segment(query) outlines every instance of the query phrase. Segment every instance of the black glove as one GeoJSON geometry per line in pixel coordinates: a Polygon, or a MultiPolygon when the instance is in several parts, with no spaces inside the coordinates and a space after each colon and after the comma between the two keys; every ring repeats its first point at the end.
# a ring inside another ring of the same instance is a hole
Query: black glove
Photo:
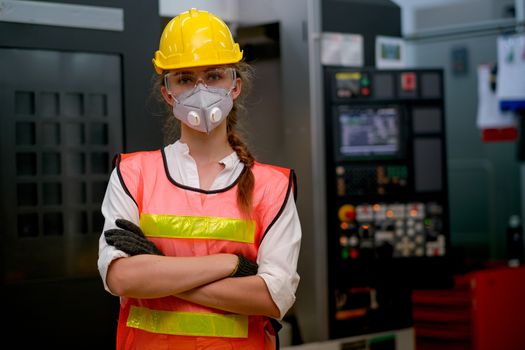
{"type": "Polygon", "coordinates": [[[243,255],[237,254],[238,258],[238,263],[236,268],[229,277],[240,277],[256,275],[258,270],[258,264],[249,260],[245,257],[243,255]]]}
{"type": "Polygon", "coordinates": [[[121,219],[117,219],[115,222],[118,228],[119,229],[111,229],[104,232],[104,235],[107,243],[124,252],[131,256],[142,254],[164,255],[156,246],[153,242],[147,239],[142,231],[138,226],[127,220],[121,219]]]}

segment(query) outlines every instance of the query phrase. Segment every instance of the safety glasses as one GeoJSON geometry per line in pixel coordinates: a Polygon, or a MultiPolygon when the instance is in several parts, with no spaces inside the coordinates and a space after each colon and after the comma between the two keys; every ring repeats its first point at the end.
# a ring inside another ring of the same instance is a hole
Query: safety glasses
{"type": "Polygon", "coordinates": [[[234,67],[215,67],[202,70],[183,70],[167,73],[164,77],[165,86],[170,94],[173,96],[177,96],[196,87],[200,83],[207,87],[218,87],[228,89],[234,88],[236,73],[234,67]]]}

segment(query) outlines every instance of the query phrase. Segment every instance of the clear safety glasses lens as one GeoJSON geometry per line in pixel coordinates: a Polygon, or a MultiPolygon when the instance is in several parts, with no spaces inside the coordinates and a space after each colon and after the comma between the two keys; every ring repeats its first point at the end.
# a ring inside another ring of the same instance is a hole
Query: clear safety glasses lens
{"type": "Polygon", "coordinates": [[[233,83],[236,77],[235,69],[231,67],[223,67],[219,68],[215,68],[201,72],[183,71],[171,72],[165,75],[165,86],[172,95],[177,96],[195,87],[199,83],[201,83],[208,87],[218,87],[228,89],[233,88],[233,83]]]}

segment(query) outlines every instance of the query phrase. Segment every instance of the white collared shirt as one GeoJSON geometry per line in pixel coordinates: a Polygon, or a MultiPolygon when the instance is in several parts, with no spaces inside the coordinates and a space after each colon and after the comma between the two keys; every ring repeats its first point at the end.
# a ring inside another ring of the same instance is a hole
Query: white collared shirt
{"type": "MultiPolygon", "coordinates": [[[[260,246],[257,259],[258,266],[258,274],[265,282],[274,302],[279,309],[282,318],[295,302],[295,293],[300,279],[297,270],[297,264],[302,233],[293,195],[291,192],[282,213],[266,234],[260,246]]],[[[111,175],[101,209],[105,219],[103,231],[116,227],[115,222],[116,218],[124,218],[138,225],[139,221],[139,215],[137,207],[132,198],[127,194],[122,186],[115,168],[111,175]]],[[[178,141],[164,148],[169,174],[177,182],[189,187],[200,188],[199,178],[196,163],[189,153],[188,145],[178,141]]],[[[219,162],[225,166],[215,179],[210,190],[225,188],[234,182],[240,174],[244,166],[234,151],[219,162]]],[[[99,240],[99,250],[98,267],[105,289],[111,293],[106,283],[107,271],[110,263],[115,259],[128,256],[107,243],[102,233],[99,240]]]]}

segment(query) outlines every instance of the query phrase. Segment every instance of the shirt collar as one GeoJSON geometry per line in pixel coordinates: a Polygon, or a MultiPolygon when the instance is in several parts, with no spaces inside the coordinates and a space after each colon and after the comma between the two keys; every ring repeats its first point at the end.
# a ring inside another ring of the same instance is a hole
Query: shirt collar
{"type": "MultiPolygon", "coordinates": [[[[219,163],[224,165],[226,170],[227,169],[233,169],[240,161],[239,157],[235,151],[234,151],[219,161],[219,163]]],[[[181,155],[187,157],[192,157],[189,153],[189,148],[187,144],[183,143],[179,140],[177,140],[174,144],[174,150],[181,155]]]]}

